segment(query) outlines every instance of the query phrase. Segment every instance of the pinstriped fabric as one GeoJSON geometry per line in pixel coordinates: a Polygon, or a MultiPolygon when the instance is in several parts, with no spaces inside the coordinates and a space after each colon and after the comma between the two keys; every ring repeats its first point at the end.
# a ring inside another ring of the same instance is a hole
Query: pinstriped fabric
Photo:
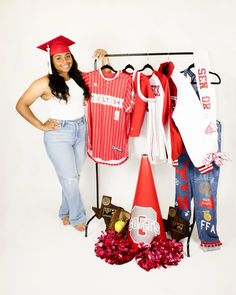
{"type": "Polygon", "coordinates": [[[112,73],[105,73],[100,70],[96,70],[85,74],[84,73],[83,77],[90,90],[91,96],[87,103],[88,142],[87,151],[88,154],[95,162],[105,164],[114,165],[118,165],[124,162],[128,157],[128,138],[130,127],[130,113],[132,110],[132,95],[131,97],[132,78],[128,75],[122,72],[112,73]]]}

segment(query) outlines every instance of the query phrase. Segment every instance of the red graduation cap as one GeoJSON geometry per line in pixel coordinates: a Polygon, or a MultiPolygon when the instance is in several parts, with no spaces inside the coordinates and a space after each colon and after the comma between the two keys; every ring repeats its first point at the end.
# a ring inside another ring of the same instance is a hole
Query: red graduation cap
{"type": "Polygon", "coordinates": [[[51,56],[57,53],[64,53],[70,51],[68,47],[72,45],[76,43],[75,42],[61,35],[57,37],[41,45],[40,45],[36,47],[45,51],[49,51],[50,56],[51,56]]]}
{"type": "Polygon", "coordinates": [[[48,68],[49,74],[52,74],[52,70],[51,66],[50,57],[51,56],[58,53],[64,53],[70,51],[69,48],[69,46],[75,44],[75,42],[61,35],[45,43],[38,46],[36,47],[47,52],[48,54],[48,68]]]}

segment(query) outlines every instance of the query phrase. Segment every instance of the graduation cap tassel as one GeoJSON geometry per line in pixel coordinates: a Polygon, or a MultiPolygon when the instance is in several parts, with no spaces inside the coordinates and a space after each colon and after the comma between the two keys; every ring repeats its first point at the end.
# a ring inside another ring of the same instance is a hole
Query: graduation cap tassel
{"type": "Polygon", "coordinates": [[[50,49],[49,45],[47,45],[47,49],[48,63],[48,73],[51,74],[52,74],[51,62],[50,57],[50,49]]]}

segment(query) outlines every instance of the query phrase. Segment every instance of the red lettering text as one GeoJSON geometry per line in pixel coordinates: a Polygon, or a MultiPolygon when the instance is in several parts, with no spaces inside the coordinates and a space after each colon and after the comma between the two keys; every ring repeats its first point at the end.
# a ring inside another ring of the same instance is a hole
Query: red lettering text
{"type": "Polygon", "coordinates": [[[208,83],[206,73],[206,69],[204,68],[200,69],[198,69],[198,76],[200,89],[204,88],[208,88],[208,83]]]}

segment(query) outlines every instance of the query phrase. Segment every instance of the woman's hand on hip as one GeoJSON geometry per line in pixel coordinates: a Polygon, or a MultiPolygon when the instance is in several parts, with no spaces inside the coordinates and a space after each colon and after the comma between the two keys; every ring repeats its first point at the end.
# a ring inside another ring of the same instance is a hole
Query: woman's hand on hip
{"type": "Polygon", "coordinates": [[[49,119],[44,123],[42,125],[42,130],[45,131],[51,131],[56,130],[61,127],[58,121],[53,119],[49,119]]]}

